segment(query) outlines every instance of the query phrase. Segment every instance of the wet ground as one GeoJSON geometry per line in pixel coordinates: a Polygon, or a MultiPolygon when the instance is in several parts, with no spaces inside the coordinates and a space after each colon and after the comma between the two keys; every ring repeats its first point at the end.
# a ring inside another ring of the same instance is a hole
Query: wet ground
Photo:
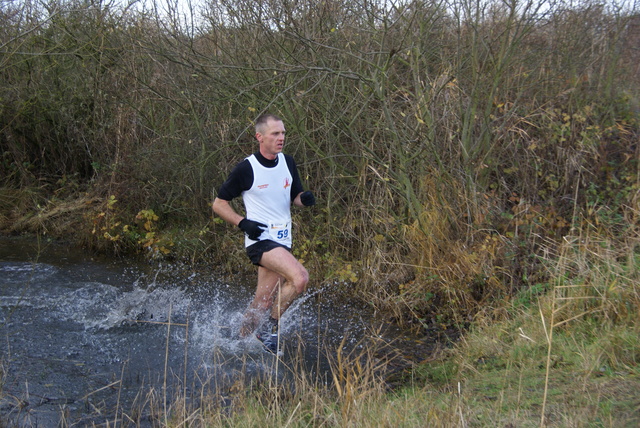
{"type": "Polygon", "coordinates": [[[93,256],[79,249],[54,243],[14,238],[0,238],[0,371],[2,378],[0,397],[0,421],[10,426],[57,426],[62,421],[71,426],[100,425],[128,422],[143,425],[154,418],[153,412],[178,397],[194,400],[204,396],[215,396],[222,399],[239,384],[265,378],[285,383],[290,370],[303,370],[319,381],[329,382],[331,352],[339,348],[355,356],[360,349],[375,343],[377,358],[388,361],[389,378],[398,379],[411,364],[428,358],[438,338],[418,340],[382,322],[361,305],[333,300],[330,290],[311,291],[293,305],[282,319],[281,332],[284,345],[279,358],[265,351],[256,339],[234,339],[242,314],[252,297],[253,285],[218,280],[213,273],[197,273],[173,266],[93,256]],[[404,351],[385,344],[402,342],[404,351]]]}

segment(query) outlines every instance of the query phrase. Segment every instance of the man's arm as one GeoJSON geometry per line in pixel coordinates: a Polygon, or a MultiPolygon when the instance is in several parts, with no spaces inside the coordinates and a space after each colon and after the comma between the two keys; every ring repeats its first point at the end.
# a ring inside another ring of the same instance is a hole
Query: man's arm
{"type": "Polygon", "coordinates": [[[224,220],[232,224],[237,226],[242,221],[244,217],[237,213],[230,204],[229,201],[222,199],[216,197],[213,202],[212,207],[213,211],[224,220]]]}
{"type": "Polygon", "coordinates": [[[292,156],[285,154],[285,159],[287,163],[287,166],[292,176],[293,184],[291,187],[291,196],[293,205],[300,207],[315,205],[315,198],[311,191],[304,191],[297,167],[297,166],[292,156]]]}
{"type": "Polygon", "coordinates": [[[264,231],[267,230],[267,225],[262,223],[244,218],[233,209],[227,200],[221,199],[216,197],[212,205],[213,211],[226,221],[237,226],[252,240],[258,240],[264,231]]]}

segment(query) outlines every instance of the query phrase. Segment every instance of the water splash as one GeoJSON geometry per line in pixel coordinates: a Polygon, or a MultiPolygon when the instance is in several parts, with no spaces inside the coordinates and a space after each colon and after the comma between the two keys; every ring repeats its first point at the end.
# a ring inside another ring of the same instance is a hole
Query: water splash
{"type": "MultiPolygon", "coordinates": [[[[11,261],[0,261],[0,325],[6,348],[0,347],[0,356],[8,374],[4,390],[13,397],[38,396],[48,398],[63,397],[72,417],[83,418],[89,402],[105,408],[119,403],[134,403],[141,389],[162,385],[166,375],[194,389],[197,382],[211,382],[213,388],[273,372],[274,363],[301,356],[313,370],[325,370],[314,362],[319,359],[321,346],[339,344],[345,335],[356,340],[364,334],[367,315],[363,309],[331,300],[330,286],[306,294],[297,299],[282,318],[280,328],[285,350],[280,360],[264,350],[260,342],[252,336],[241,339],[236,336],[245,311],[253,297],[256,285],[226,283],[204,273],[187,273],[171,266],[141,266],[119,260],[108,262],[95,261],[84,254],[71,255],[56,264],[57,254],[42,254],[40,264],[16,260],[16,246],[11,243],[3,250],[11,261]]],[[[53,404],[27,409],[40,415],[46,410],[57,416],[59,408],[53,404]]],[[[84,420],[101,421],[102,413],[84,420]]],[[[0,415],[5,411],[0,402],[0,415]]]]}

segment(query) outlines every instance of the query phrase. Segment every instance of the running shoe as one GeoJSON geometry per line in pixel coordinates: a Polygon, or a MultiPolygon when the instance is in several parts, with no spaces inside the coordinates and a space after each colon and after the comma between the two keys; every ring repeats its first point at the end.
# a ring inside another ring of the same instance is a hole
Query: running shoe
{"type": "Polygon", "coordinates": [[[272,318],[270,318],[256,334],[257,339],[261,341],[265,349],[274,354],[277,354],[278,348],[278,342],[279,338],[278,331],[278,321],[272,318]]]}

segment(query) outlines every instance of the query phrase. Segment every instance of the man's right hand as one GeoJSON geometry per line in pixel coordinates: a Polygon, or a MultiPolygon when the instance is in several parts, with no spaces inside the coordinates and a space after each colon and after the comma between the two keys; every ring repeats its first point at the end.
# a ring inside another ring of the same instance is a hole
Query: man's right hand
{"type": "Polygon", "coordinates": [[[265,224],[244,218],[238,225],[239,228],[246,233],[251,240],[258,240],[259,236],[268,228],[265,224]]]}

